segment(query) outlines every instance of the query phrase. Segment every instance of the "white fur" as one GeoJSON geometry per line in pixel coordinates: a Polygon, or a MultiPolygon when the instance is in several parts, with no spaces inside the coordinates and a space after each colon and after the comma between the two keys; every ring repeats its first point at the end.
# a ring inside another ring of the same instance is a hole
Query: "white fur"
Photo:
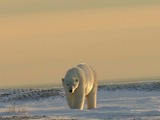
{"type": "Polygon", "coordinates": [[[71,109],[78,109],[82,110],[84,105],[85,98],[86,98],[87,104],[87,108],[89,109],[96,108],[97,90],[97,82],[95,73],[93,69],[89,66],[85,64],[80,64],[68,70],[66,74],[64,79],[62,79],[62,84],[64,88],[65,91],[68,104],[71,109]]]}

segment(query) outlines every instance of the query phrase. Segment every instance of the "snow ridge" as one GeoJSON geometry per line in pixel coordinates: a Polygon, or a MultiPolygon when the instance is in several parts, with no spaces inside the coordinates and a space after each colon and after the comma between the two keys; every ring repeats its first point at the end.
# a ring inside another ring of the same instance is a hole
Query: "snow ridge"
{"type": "Polygon", "coordinates": [[[151,91],[160,91],[160,82],[141,82],[137,83],[122,83],[118,84],[104,85],[99,86],[99,90],[113,91],[120,90],[133,90],[144,91],[148,92],[151,91]]]}
{"type": "MultiPolygon", "coordinates": [[[[53,99],[57,97],[64,97],[64,95],[63,88],[53,88],[49,87],[51,88],[31,88],[13,89],[0,89],[0,102],[4,102],[19,101],[29,101],[45,99],[49,98],[53,98],[53,99]]],[[[99,91],[103,90],[108,91],[126,90],[129,91],[133,90],[140,91],[144,91],[148,92],[153,91],[160,91],[160,82],[141,82],[137,83],[123,83],[117,84],[103,85],[99,85],[98,88],[99,91]]]]}
{"type": "Polygon", "coordinates": [[[63,98],[64,94],[65,93],[63,93],[61,88],[24,88],[20,89],[0,89],[0,102],[5,102],[20,101],[30,101],[44,99],[51,97],[54,98],[58,96],[62,96],[63,98]]]}

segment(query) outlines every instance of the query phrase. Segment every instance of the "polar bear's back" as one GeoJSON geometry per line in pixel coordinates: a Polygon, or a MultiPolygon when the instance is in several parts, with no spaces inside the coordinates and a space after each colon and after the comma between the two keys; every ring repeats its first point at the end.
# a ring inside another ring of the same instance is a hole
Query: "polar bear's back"
{"type": "Polygon", "coordinates": [[[85,74],[85,91],[87,95],[89,92],[89,90],[90,92],[94,84],[95,80],[95,73],[92,67],[89,66],[85,64],[80,64],[75,67],[77,67],[83,70],[85,74]]]}

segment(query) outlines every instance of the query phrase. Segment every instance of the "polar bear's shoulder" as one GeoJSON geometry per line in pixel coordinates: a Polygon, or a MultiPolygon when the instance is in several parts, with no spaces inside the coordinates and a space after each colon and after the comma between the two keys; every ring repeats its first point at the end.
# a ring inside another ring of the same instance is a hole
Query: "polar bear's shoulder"
{"type": "Polygon", "coordinates": [[[94,71],[92,67],[84,63],[80,63],[82,64],[78,64],[77,67],[83,70],[83,72],[84,72],[87,79],[88,80],[93,79],[94,73],[94,71]]]}
{"type": "Polygon", "coordinates": [[[77,67],[84,70],[90,68],[90,66],[88,66],[88,65],[84,63],[81,63],[76,66],[77,67]]]}
{"type": "Polygon", "coordinates": [[[81,63],[76,66],[77,67],[81,69],[86,72],[88,71],[92,71],[93,72],[94,71],[92,67],[84,63],[81,63]]]}

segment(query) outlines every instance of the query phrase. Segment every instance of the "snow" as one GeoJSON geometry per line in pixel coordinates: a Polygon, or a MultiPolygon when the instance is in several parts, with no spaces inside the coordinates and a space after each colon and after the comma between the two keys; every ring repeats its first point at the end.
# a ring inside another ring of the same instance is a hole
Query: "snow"
{"type": "Polygon", "coordinates": [[[121,120],[160,120],[160,103],[159,82],[154,83],[136,83],[111,85],[107,85],[99,86],[97,104],[97,108],[92,110],[86,110],[86,104],[84,110],[72,110],[68,108],[66,100],[64,96],[63,88],[38,88],[32,89],[28,88],[22,89],[6,89],[0,90],[0,119],[18,119],[16,118],[23,119],[38,119],[42,120],[61,119],[107,119],[112,120],[116,119],[121,120]]]}

